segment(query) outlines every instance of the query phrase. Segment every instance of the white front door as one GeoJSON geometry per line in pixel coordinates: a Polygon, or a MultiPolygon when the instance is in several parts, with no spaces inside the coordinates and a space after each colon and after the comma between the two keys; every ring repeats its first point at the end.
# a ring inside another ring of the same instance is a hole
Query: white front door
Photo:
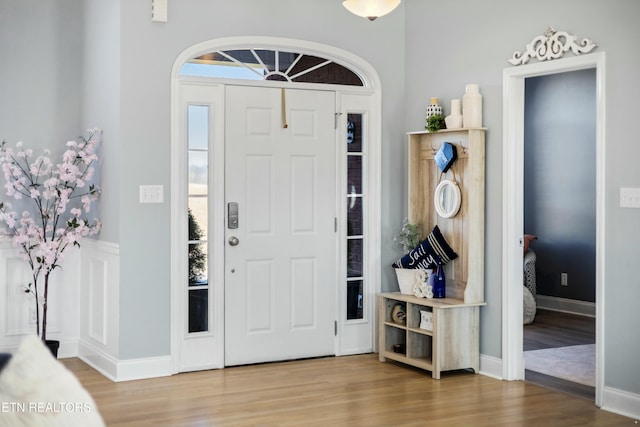
{"type": "Polygon", "coordinates": [[[225,195],[227,210],[225,244],[225,366],[335,354],[334,330],[336,289],[337,239],[334,223],[336,215],[336,131],[334,127],[335,97],[334,92],[239,86],[227,86],[225,117],[225,195]],[[237,226],[229,213],[237,212],[237,226]]]}

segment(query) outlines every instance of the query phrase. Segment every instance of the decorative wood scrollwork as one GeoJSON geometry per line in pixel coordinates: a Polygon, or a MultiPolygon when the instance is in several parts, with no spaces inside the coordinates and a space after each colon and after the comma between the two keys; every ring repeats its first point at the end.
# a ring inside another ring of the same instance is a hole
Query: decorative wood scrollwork
{"type": "Polygon", "coordinates": [[[515,52],[509,61],[513,65],[523,65],[529,62],[530,58],[534,57],[541,61],[557,59],[561,57],[570,49],[576,55],[592,51],[597,45],[587,38],[582,39],[579,43],[575,43],[577,39],[575,35],[571,35],[564,31],[557,31],[550,26],[544,35],[537,36],[527,45],[525,53],[515,52]]]}

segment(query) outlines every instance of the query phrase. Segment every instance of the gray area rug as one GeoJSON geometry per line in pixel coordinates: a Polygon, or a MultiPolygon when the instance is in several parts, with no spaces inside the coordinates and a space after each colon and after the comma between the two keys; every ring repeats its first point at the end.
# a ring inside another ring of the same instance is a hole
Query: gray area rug
{"type": "Polygon", "coordinates": [[[560,378],[585,385],[595,387],[595,344],[591,344],[528,351],[524,351],[525,369],[560,378]]]}

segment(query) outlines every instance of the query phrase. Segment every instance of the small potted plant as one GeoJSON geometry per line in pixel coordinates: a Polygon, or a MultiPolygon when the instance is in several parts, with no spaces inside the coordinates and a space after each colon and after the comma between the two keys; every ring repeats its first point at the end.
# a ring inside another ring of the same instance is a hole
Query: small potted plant
{"type": "Polygon", "coordinates": [[[427,122],[425,127],[430,133],[434,133],[446,128],[445,117],[441,114],[434,114],[436,115],[429,116],[426,121],[427,122]]]}
{"type": "Polygon", "coordinates": [[[394,237],[393,241],[404,249],[405,253],[416,247],[421,241],[421,224],[411,224],[407,217],[403,221],[402,227],[399,233],[394,237]]]}
{"type": "Polygon", "coordinates": [[[93,203],[98,200],[100,189],[91,183],[97,158],[96,149],[101,133],[99,129],[89,130],[88,138],[80,137],[79,142],[69,141],[60,163],[54,164],[50,161],[48,149],[40,156],[34,156],[33,150],[24,148],[23,143],[18,141],[15,150],[7,146],[4,140],[0,146],[0,162],[6,183],[6,197],[15,201],[22,211],[19,215],[9,202],[0,202],[0,237],[11,241],[31,269],[31,282],[24,286],[24,291],[34,296],[37,333],[57,356],[58,341],[47,341],[47,316],[50,273],[60,265],[66,250],[72,246],[78,246],[82,237],[97,234],[102,226],[97,218],[90,222],[87,218],[93,203]]]}
{"type": "MultiPolygon", "coordinates": [[[[421,224],[411,224],[407,217],[403,221],[402,227],[399,233],[395,236],[393,240],[397,245],[401,246],[406,253],[413,249],[421,243],[421,224]]],[[[395,271],[401,293],[406,294],[413,294],[413,288],[417,278],[415,269],[395,268],[395,271]]]]}

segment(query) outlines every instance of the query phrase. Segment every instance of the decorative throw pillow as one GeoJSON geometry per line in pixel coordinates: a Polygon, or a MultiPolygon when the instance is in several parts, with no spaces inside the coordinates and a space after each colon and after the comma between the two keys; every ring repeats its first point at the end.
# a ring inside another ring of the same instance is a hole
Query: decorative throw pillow
{"type": "Polygon", "coordinates": [[[75,376],[61,363],[53,357],[50,351],[37,336],[31,335],[24,338],[19,348],[0,374],[0,400],[7,410],[0,414],[0,426],[23,427],[45,426],[50,427],[72,426],[103,427],[104,422],[91,395],[85,390],[75,376]]]}
{"type": "Polygon", "coordinates": [[[445,264],[458,257],[457,253],[452,249],[442,234],[437,224],[428,236],[419,245],[393,264],[393,268],[408,268],[433,269],[439,264],[445,264]]]}

